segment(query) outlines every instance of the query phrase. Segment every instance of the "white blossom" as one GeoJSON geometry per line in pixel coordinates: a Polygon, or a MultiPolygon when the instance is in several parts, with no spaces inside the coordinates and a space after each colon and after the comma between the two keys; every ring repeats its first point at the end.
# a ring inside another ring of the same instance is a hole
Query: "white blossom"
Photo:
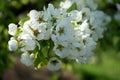
{"type": "Polygon", "coordinates": [[[24,34],[24,32],[21,36],[20,35],[18,40],[22,42],[23,49],[26,50],[34,50],[36,46],[36,41],[34,39],[33,40],[29,34],[24,34]]]}
{"type": "Polygon", "coordinates": [[[79,27],[82,32],[83,32],[90,33],[89,24],[86,19],[84,22],[83,20],[83,22],[79,27]],[[88,32],[86,32],[86,31],[87,31],[88,32]]]}
{"type": "Polygon", "coordinates": [[[88,62],[93,55],[93,51],[87,49],[83,50],[87,53],[86,54],[78,56],[76,59],[76,62],[81,64],[84,63],[84,64],[87,63],[88,63],[88,62]]]}
{"type": "Polygon", "coordinates": [[[54,48],[53,49],[53,50],[57,56],[61,57],[59,58],[64,58],[69,56],[70,54],[70,50],[72,49],[68,46],[69,47],[66,47],[60,44],[55,44],[54,48]]]}
{"type": "MultiPolygon", "coordinates": [[[[38,27],[37,26],[35,27],[33,26],[33,22],[29,20],[29,21],[27,21],[24,23],[24,25],[23,25],[23,30],[22,31],[23,31],[23,33],[28,34],[33,37],[32,37],[37,38],[35,37],[34,32],[33,30],[38,29],[38,27]],[[32,29],[34,29],[32,30],[32,29]]],[[[35,24],[34,25],[35,25],[35,24]]]]}
{"type": "Polygon", "coordinates": [[[30,20],[34,20],[33,21],[35,20],[37,22],[41,22],[43,17],[43,12],[40,12],[36,10],[31,10],[29,13],[30,20]]]}
{"type": "Polygon", "coordinates": [[[74,60],[79,56],[81,56],[85,54],[84,47],[83,43],[81,41],[81,43],[76,41],[74,42],[73,42],[69,51],[70,51],[70,55],[68,57],[69,59],[73,59],[74,60]]]}
{"type": "Polygon", "coordinates": [[[95,49],[96,45],[96,42],[93,40],[94,39],[89,37],[83,40],[86,40],[84,42],[86,51],[88,48],[88,50],[92,50],[95,49]]]}
{"type": "Polygon", "coordinates": [[[9,50],[12,51],[19,49],[18,48],[18,44],[17,39],[16,41],[14,37],[11,37],[9,41],[8,42],[9,50]]]}
{"type": "Polygon", "coordinates": [[[91,12],[89,8],[83,8],[81,9],[82,17],[82,21],[85,21],[83,20],[89,19],[91,12]]]}
{"type": "Polygon", "coordinates": [[[16,25],[13,23],[12,23],[8,25],[8,29],[9,27],[8,32],[9,34],[14,36],[17,32],[17,25],[16,25]]]}
{"type": "Polygon", "coordinates": [[[51,36],[52,40],[56,43],[59,44],[59,43],[65,46],[66,45],[67,45],[71,42],[73,41],[74,29],[70,21],[69,20],[71,19],[67,18],[64,19],[57,24],[55,32],[54,30],[53,33],[51,36]]]}
{"type": "MultiPolygon", "coordinates": [[[[33,63],[33,57],[31,57],[31,56],[28,52],[24,52],[23,54],[22,52],[21,59],[22,60],[20,60],[23,64],[27,66],[31,66],[33,63]]],[[[33,56],[33,55],[32,54],[32,56],[33,56]]]]}
{"type": "Polygon", "coordinates": [[[71,3],[73,2],[69,0],[65,0],[65,2],[61,2],[60,5],[61,8],[66,9],[70,8],[73,3],[71,3]]]}
{"type": "Polygon", "coordinates": [[[62,64],[61,60],[57,59],[56,57],[52,57],[52,59],[51,57],[47,65],[47,68],[52,71],[56,71],[60,69],[62,64]]]}
{"type": "Polygon", "coordinates": [[[88,6],[93,10],[96,10],[98,6],[93,0],[88,0],[86,1],[88,6]]]}
{"type": "Polygon", "coordinates": [[[52,32],[50,27],[48,27],[50,26],[46,24],[48,23],[41,23],[39,26],[38,30],[39,34],[38,32],[37,39],[40,40],[46,40],[50,39],[51,35],[52,32]]]}
{"type": "Polygon", "coordinates": [[[80,64],[83,63],[84,63],[84,64],[88,62],[87,57],[83,56],[82,56],[78,58],[77,57],[76,62],[80,64]]]}
{"type": "MultiPolygon", "coordinates": [[[[18,42],[20,48],[22,52],[24,52],[21,56],[21,62],[27,66],[31,66],[33,63],[34,59],[39,59],[37,58],[45,59],[43,58],[49,59],[47,66],[49,70],[55,71],[60,69],[60,68],[62,64],[61,60],[65,58],[69,60],[75,60],[79,63],[87,63],[92,55],[95,48],[97,44],[98,39],[103,37],[103,34],[105,30],[105,26],[109,21],[110,23],[111,18],[102,11],[97,10],[97,6],[99,6],[92,0],[65,0],[65,2],[61,2],[60,7],[61,8],[55,8],[52,4],[48,4],[48,8],[44,8],[44,10],[43,11],[31,10],[28,15],[29,16],[29,20],[25,21],[22,26],[21,24],[19,30],[17,30],[17,25],[13,24],[13,23],[9,25],[9,29],[8,33],[13,36],[8,42],[9,48],[10,51],[18,49],[18,42]],[[76,4],[78,10],[73,10],[69,12],[68,9],[75,4],[76,4]],[[41,54],[41,56],[36,56],[37,52],[41,54]],[[52,57],[51,59],[51,56],[58,56],[56,57],[52,57]]],[[[119,14],[116,14],[115,17],[118,21],[119,17],[119,14]]],[[[119,4],[117,4],[117,7],[119,11],[119,4]]],[[[41,60],[41,63],[44,63],[44,60],[41,60]]]]}
{"type": "Polygon", "coordinates": [[[83,12],[76,10],[74,10],[69,13],[70,17],[72,17],[73,20],[71,21],[77,22],[82,21],[82,16],[83,18],[82,13],[83,12]]]}
{"type": "Polygon", "coordinates": [[[96,42],[99,38],[102,38],[103,33],[105,29],[105,28],[104,24],[105,26],[107,22],[108,23],[110,20],[110,19],[107,15],[106,16],[104,12],[100,11],[95,11],[91,13],[90,18],[90,23],[92,32],[92,36],[96,42]],[[98,27],[98,25],[99,25],[99,26],[98,27]]]}

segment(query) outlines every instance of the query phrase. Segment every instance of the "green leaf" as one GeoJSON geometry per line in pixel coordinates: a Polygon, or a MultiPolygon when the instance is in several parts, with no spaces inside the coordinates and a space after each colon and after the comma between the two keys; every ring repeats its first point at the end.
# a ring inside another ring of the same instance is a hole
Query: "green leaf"
{"type": "Polygon", "coordinates": [[[23,25],[25,21],[29,20],[30,18],[28,16],[24,18],[19,21],[19,25],[23,26],[21,25],[23,25]]]}
{"type": "Polygon", "coordinates": [[[41,67],[46,65],[48,61],[46,57],[45,59],[45,57],[41,51],[40,51],[36,53],[35,56],[34,65],[35,69],[39,69],[41,67]]]}
{"type": "Polygon", "coordinates": [[[37,52],[35,56],[34,65],[35,69],[37,69],[41,67],[41,62],[43,57],[40,55],[41,54],[37,52]]]}
{"type": "Polygon", "coordinates": [[[46,66],[48,62],[48,60],[44,58],[42,62],[41,61],[41,66],[46,66]]]}
{"type": "Polygon", "coordinates": [[[42,52],[45,58],[46,57],[47,57],[49,53],[48,54],[49,50],[48,52],[48,46],[46,46],[42,48],[42,52]]]}
{"type": "Polygon", "coordinates": [[[73,5],[72,3],[72,5],[67,11],[69,12],[73,10],[77,10],[77,6],[75,2],[73,5]]]}

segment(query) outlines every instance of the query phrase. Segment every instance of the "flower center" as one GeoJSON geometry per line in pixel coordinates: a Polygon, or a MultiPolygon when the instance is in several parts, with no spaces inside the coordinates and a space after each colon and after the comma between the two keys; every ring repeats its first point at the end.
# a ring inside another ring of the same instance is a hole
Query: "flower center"
{"type": "Polygon", "coordinates": [[[64,29],[63,28],[59,28],[58,34],[59,32],[60,36],[64,33],[64,29]]]}
{"type": "Polygon", "coordinates": [[[53,60],[52,59],[51,64],[55,65],[59,62],[57,60],[53,60]]]}
{"type": "Polygon", "coordinates": [[[59,51],[63,51],[62,50],[64,47],[65,46],[59,45],[58,44],[57,48],[59,51]]]}

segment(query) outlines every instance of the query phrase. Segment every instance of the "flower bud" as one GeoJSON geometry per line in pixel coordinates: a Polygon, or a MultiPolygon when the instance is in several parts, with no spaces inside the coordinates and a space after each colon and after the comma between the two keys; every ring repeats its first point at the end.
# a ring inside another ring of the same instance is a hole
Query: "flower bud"
{"type": "Polygon", "coordinates": [[[18,42],[12,37],[8,42],[10,52],[11,51],[13,51],[17,49],[18,47],[18,42]]]}
{"type": "Polygon", "coordinates": [[[24,65],[29,66],[31,66],[33,63],[33,59],[31,59],[29,54],[27,53],[29,52],[24,52],[21,56],[21,61],[24,65]]]}
{"type": "Polygon", "coordinates": [[[15,35],[17,32],[17,25],[16,25],[13,23],[12,23],[8,25],[9,30],[8,31],[9,34],[11,35],[15,35]]]}

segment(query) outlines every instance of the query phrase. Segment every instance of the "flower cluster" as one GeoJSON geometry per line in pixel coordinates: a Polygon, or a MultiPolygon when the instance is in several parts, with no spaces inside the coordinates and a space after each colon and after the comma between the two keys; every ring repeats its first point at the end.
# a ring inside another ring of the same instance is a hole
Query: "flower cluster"
{"type": "MultiPolygon", "coordinates": [[[[51,70],[59,70],[62,64],[62,59],[74,60],[79,63],[86,63],[92,55],[94,49],[95,49],[98,39],[102,37],[105,29],[105,25],[110,21],[109,15],[108,17],[104,12],[97,10],[97,4],[93,3],[93,1],[91,0],[85,0],[88,3],[86,3],[82,4],[78,10],[76,10],[68,11],[68,9],[74,2],[70,2],[70,5],[66,6],[61,6],[66,4],[66,2],[62,2],[60,5],[61,7],[60,8],[56,8],[51,4],[49,4],[47,10],[45,7],[43,11],[32,10],[29,12],[28,17],[27,17],[19,22],[19,26],[13,23],[9,24],[9,29],[8,33],[14,37],[11,37],[8,43],[9,45],[9,50],[12,51],[19,49],[23,52],[21,56],[21,62],[27,66],[30,66],[34,64],[35,68],[38,68],[42,66],[47,65],[48,69],[51,70]]],[[[78,5],[79,3],[76,2],[78,5]]],[[[83,0],[81,0],[81,1],[85,1],[83,0]]]]}

